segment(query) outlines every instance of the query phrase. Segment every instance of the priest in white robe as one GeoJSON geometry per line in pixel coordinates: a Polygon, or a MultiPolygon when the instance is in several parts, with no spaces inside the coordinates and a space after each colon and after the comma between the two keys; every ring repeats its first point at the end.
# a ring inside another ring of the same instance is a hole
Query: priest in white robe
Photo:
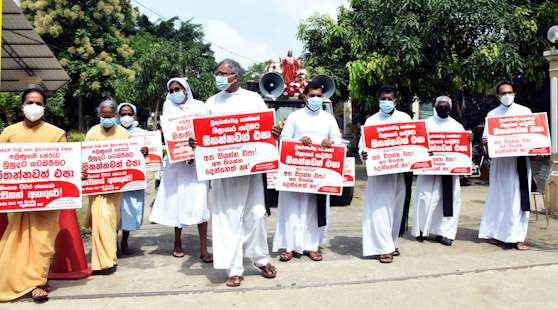
{"type": "MultiPolygon", "coordinates": [[[[264,277],[273,279],[276,275],[276,268],[269,263],[267,238],[265,222],[266,211],[265,206],[263,178],[261,174],[252,175],[213,180],[210,195],[212,206],[212,227],[214,262],[214,268],[227,270],[227,286],[235,287],[240,285],[244,271],[243,261],[244,257],[250,258],[256,267],[260,269],[264,277]]],[[[225,59],[217,66],[215,74],[216,86],[221,91],[206,101],[206,109],[210,115],[228,114],[263,111],[267,109],[265,102],[257,93],[240,88],[240,66],[235,60],[225,59]]],[[[195,141],[191,142],[195,147],[195,141]]]]}
{"type": "MultiPolygon", "coordinates": [[[[504,158],[492,158],[490,167],[489,184],[489,190],[484,209],[479,232],[479,239],[487,239],[490,243],[497,244],[501,243],[508,244],[513,244],[517,250],[529,250],[525,242],[529,223],[531,172],[528,157],[506,157],[504,158]]],[[[508,82],[502,82],[497,85],[496,90],[497,96],[501,104],[490,112],[486,116],[507,116],[532,114],[530,109],[514,102],[514,93],[512,84],[508,82]]],[[[486,125],[483,135],[483,142],[487,144],[487,130],[486,125]]]]}
{"type": "MultiPolygon", "coordinates": [[[[273,251],[284,250],[280,256],[280,261],[288,261],[301,254],[305,254],[314,261],[322,261],[322,256],[318,248],[327,238],[327,210],[329,206],[329,196],[285,191],[279,191],[277,221],[273,244],[273,251]],[[319,225],[319,216],[322,216],[325,223],[319,225]],[[323,208],[323,212],[319,213],[319,208],[323,208]]],[[[317,82],[310,82],[304,90],[306,107],[298,110],[289,115],[282,130],[281,139],[301,142],[307,145],[314,144],[320,144],[325,147],[341,143],[341,134],[337,123],[333,115],[323,110],[323,96],[321,84],[317,82]]]]}
{"type": "MultiPolygon", "coordinates": [[[[207,250],[207,223],[210,217],[207,201],[208,197],[209,186],[207,181],[198,181],[194,161],[170,163],[167,155],[165,161],[162,179],[150,216],[150,221],[170,227],[174,227],[175,233],[173,256],[179,258],[184,256],[181,238],[182,228],[191,225],[197,225],[200,237],[200,259],[206,263],[210,263],[214,260],[207,250]]],[[[204,102],[194,99],[188,81],[183,78],[172,78],[167,83],[168,96],[163,106],[163,116],[174,116],[187,115],[193,117],[207,115],[204,102]]]]}
{"type": "MultiPolygon", "coordinates": [[[[435,236],[435,240],[444,245],[451,246],[452,242],[455,238],[457,232],[459,216],[461,207],[460,186],[459,176],[443,175],[418,175],[416,182],[416,186],[413,207],[412,220],[413,224],[411,233],[418,241],[422,241],[431,235],[435,236]]],[[[446,96],[439,96],[435,102],[435,114],[426,120],[426,124],[428,132],[461,132],[465,130],[463,126],[449,115],[452,108],[452,102],[450,98],[446,96]]]]}
{"type": "MultiPolygon", "coordinates": [[[[363,218],[363,256],[377,256],[381,263],[391,263],[394,256],[399,256],[399,251],[396,247],[398,240],[403,217],[406,192],[405,175],[402,173],[374,176],[369,176],[365,196],[363,218]]],[[[380,111],[371,116],[366,120],[365,125],[373,125],[412,121],[409,115],[396,109],[396,96],[395,87],[388,85],[383,85],[378,91],[378,95],[380,111]]],[[[362,135],[359,142],[359,152],[363,160],[367,159],[368,155],[364,148],[364,143],[362,135]]]]}

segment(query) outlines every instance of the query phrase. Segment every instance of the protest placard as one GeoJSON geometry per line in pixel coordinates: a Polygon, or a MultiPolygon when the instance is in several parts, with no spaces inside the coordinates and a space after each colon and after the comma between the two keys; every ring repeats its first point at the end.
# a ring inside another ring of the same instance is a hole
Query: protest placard
{"type": "Polygon", "coordinates": [[[72,209],[81,208],[82,204],[81,193],[81,147],[79,143],[1,143],[0,148],[0,212],[42,211],[47,210],[72,209]]]}
{"type": "Polygon", "coordinates": [[[102,194],[146,189],[146,173],[145,160],[141,150],[142,144],[136,139],[129,139],[127,140],[112,140],[88,142],[83,142],[81,155],[83,170],[87,172],[87,178],[82,183],[83,195],[102,194]]]}
{"type": "Polygon", "coordinates": [[[432,160],[429,154],[429,141],[427,129],[424,121],[412,121],[408,122],[391,123],[366,126],[361,127],[365,150],[369,153],[366,161],[367,175],[371,176],[407,172],[432,168],[432,160]]]}
{"type": "Polygon", "coordinates": [[[274,110],[267,110],[262,112],[222,115],[197,118],[193,120],[196,143],[195,155],[197,176],[199,180],[208,180],[270,172],[278,169],[278,152],[275,138],[271,132],[275,124],[274,115],[274,110]]]}

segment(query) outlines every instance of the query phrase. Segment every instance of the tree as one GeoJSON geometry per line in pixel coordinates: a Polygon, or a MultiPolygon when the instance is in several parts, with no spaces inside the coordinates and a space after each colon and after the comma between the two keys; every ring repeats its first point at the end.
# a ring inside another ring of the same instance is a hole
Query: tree
{"type": "MultiPolygon", "coordinates": [[[[77,114],[79,129],[83,131],[86,125],[85,112],[95,119],[93,105],[84,106],[85,102],[96,102],[105,97],[110,97],[114,94],[117,80],[124,78],[131,82],[135,79],[135,71],[127,67],[131,64],[130,59],[134,53],[129,44],[129,38],[125,35],[133,31],[136,12],[132,7],[129,0],[101,0],[97,1],[87,0],[73,1],[43,0],[20,0],[20,6],[46,43],[54,47],[54,53],[71,78],[67,91],[65,111],[77,114]]],[[[67,116],[66,120],[72,119],[67,116]]]]}
{"type": "Polygon", "coordinates": [[[142,15],[138,19],[136,33],[131,42],[131,46],[136,52],[132,67],[136,75],[135,80],[131,82],[125,79],[118,80],[115,98],[121,101],[130,101],[135,103],[146,112],[154,112],[158,114],[162,107],[166,92],[166,82],[173,77],[187,77],[195,98],[204,100],[214,93],[213,72],[215,61],[209,45],[203,43],[203,32],[201,26],[187,21],[180,22],[179,27],[174,26],[179,21],[176,17],[166,20],[161,20],[155,23],[150,22],[146,16],[142,15]]]}
{"type": "Polygon", "coordinates": [[[243,70],[241,77],[241,86],[247,88],[247,82],[250,81],[254,80],[258,80],[266,73],[266,69],[267,65],[266,62],[258,62],[260,63],[255,63],[249,66],[247,70],[243,70]]]}
{"type": "Polygon", "coordinates": [[[397,87],[405,109],[416,95],[422,100],[429,101],[441,94],[451,95],[458,102],[489,94],[498,80],[507,79],[520,79],[525,85],[526,92],[540,91],[544,84],[546,63],[541,54],[549,45],[543,36],[546,30],[558,17],[558,5],[555,1],[439,0],[352,0],[348,8],[340,8],[337,21],[325,16],[313,16],[299,26],[299,37],[303,40],[306,51],[304,58],[312,66],[323,66],[328,72],[339,74],[338,81],[349,80],[348,88],[340,88],[341,96],[350,96],[364,113],[369,112],[375,108],[374,91],[381,83],[394,83],[397,87]]]}

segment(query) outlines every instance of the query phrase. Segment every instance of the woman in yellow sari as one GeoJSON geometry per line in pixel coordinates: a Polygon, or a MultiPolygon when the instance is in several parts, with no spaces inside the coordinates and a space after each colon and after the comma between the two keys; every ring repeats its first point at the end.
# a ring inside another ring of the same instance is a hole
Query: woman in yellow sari
{"type": "MultiPolygon", "coordinates": [[[[106,194],[89,196],[89,210],[87,223],[91,226],[92,232],[92,255],[91,262],[93,274],[102,275],[107,275],[116,271],[117,261],[117,233],[120,214],[120,209],[121,193],[106,194]]],[[[130,138],[130,134],[121,126],[117,126],[116,105],[112,100],[105,100],[98,106],[98,114],[100,118],[100,123],[91,128],[86,135],[85,141],[121,140],[130,138]]]]}
{"type": "MultiPolygon", "coordinates": [[[[48,292],[47,277],[52,256],[54,255],[54,245],[59,229],[59,211],[31,211],[15,213],[10,216],[7,228],[0,240],[0,302],[12,301],[29,293],[35,302],[42,302],[48,300],[48,292]]],[[[30,88],[22,93],[22,111],[25,117],[23,121],[12,125],[4,129],[0,135],[0,143],[31,143],[66,142],[66,136],[65,131],[42,120],[46,103],[46,94],[39,88],[30,88]]]]}

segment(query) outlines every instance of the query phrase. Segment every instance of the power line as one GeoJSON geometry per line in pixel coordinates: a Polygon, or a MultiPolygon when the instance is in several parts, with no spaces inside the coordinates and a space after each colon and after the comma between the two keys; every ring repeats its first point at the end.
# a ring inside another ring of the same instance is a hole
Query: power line
{"type": "MultiPolygon", "coordinates": [[[[246,56],[240,54],[224,47],[219,45],[204,38],[202,38],[202,41],[218,48],[222,50],[238,57],[240,57],[255,63],[259,62],[259,61],[246,56]]],[[[164,20],[165,20],[169,19],[167,18],[150,8],[145,5],[139,1],[137,0],[131,0],[148,11],[156,15],[160,18],[164,20]]]]}

